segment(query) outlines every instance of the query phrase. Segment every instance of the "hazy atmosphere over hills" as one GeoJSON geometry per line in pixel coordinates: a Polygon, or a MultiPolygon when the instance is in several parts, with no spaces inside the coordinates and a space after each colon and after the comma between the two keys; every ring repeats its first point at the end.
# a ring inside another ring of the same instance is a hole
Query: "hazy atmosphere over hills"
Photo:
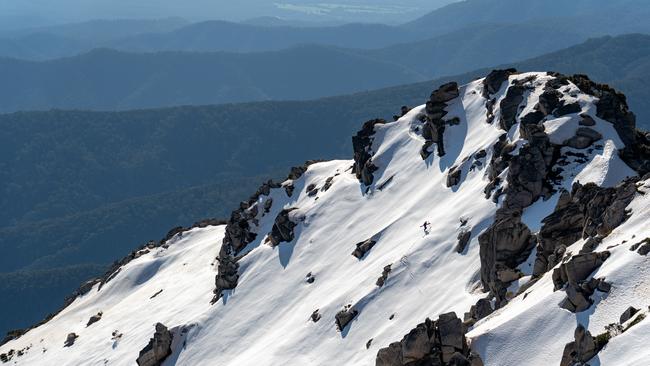
{"type": "Polygon", "coordinates": [[[650,2],[638,0],[559,0],[375,1],[211,2],[194,0],[187,3],[78,1],[30,2],[0,1],[0,214],[0,333],[0,364],[177,365],[327,364],[396,366],[650,365],[647,343],[650,297],[646,193],[650,183],[650,62],[650,2]]]}

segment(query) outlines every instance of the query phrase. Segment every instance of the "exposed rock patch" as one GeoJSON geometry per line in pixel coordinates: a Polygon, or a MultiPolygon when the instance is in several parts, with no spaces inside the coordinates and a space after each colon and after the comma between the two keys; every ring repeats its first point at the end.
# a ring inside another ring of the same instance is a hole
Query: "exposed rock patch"
{"type": "Polygon", "coordinates": [[[365,122],[362,128],[356,135],[352,137],[352,141],[354,154],[354,160],[353,171],[358,180],[362,183],[367,186],[371,185],[374,180],[373,174],[378,168],[373,164],[371,159],[373,154],[372,148],[373,136],[375,133],[374,126],[378,124],[384,124],[387,122],[382,119],[376,119],[365,122]]]}
{"type": "Polygon", "coordinates": [[[482,365],[480,357],[470,351],[465,335],[466,330],[461,321],[454,313],[441,314],[437,322],[427,319],[404,336],[401,341],[392,343],[388,347],[379,349],[376,360],[376,366],[427,365],[438,365],[442,366],[453,365],[482,365]]]}
{"type": "Polygon", "coordinates": [[[362,242],[356,244],[356,248],[352,253],[352,255],[359,259],[361,259],[373,248],[377,241],[376,241],[373,237],[362,242]]]}
{"type": "Polygon", "coordinates": [[[162,323],[157,323],[155,327],[155,333],[147,345],[140,351],[139,356],[136,361],[139,366],[160,366],[165,359],[171,354],[171,345],[173,336],[169,330],[162,323]]]}
{"type": "Polygon", "coordinates": [[[349,323],[358,315],[358,311],[351,306],[353,305],[347,305],[335,315],[335,323],[338,330],[342,332],[349,323]]]}
{"type": "Polygon", "coordinates": [[[463,253],[467,247],[470,241],[471,237],[471,231],[469,230],[463,230],[459,233],[457,238],[458,242],[456,246],[456,252],[459,253],[463,253]]]}
{"type": "Polygon", "coordinates": [[[457,167],[451,167],[449,171],[447,177],[446,184],[448,188],[450,188],[456,186],[460,183],[461,179],[461,175],[462,171],[457,167]]]}
{"type": "Polygon", "coordinates": [[[489,299],[479,299],[475,305],[472,305],[469,312],[465,313],[464,320],[464,324],[467,326],[471,326],[480,320],[486,317],[491,314],[494,310],[491,303],[489,299]]]}
{"type": "Polygon", "coordinates": [[[315,323],[319,321],[321,319],[321,315],[319,313],[319,309],[316,309],[311,315],[310,317],[311,321],[315,323]]]}
{"type": "Polygon", "coordinates": [[[383,269],[381,276],[377,279],[376,284],[378,287],[382,287],[387,279],[389,277],[388,276],[392,270],[392,264],[386,265],[383,269]]]}
{"type": "Polygon", "coordinates": [[[66,338],[65,342],[64,343],[64,347],[69,347],[73,346],[78,336],[76,333],[69,333],[66,338]]]}
{"type": "Polygon", "coordinates": [[[450,101],[458,97],[460,93],[457,83],[453,82],[442,85],[432,93],[429,101],[427,101],[425,111],[425,122],[422,131],[422,136],[426,140],[421,150],[421,155],[423,159],[428,158],[431,153],[428,149],[435,143],[437,146],[437,152],[438,156],[445,156],[444,141],[444,132],[447,124],[457,124],[461,121],[454,119],[447,121],[443,119],[448,113],[445,109],[450,101]]]}
{"type": "Polygon", "coordinates": [[[639,254],[645,256],[649,254],[650,252],[650,238],[646,238],[640,242],[635,244],[630,247],[630,251],[635,251],[639,254]]]}
{"type": "Polygon", "coordinates": [[[97,322],[102,319],[103,313],[104,312],[100,312],[95,315],[91,316],[88,321],[86,326],[88,327],[93,324],[97,322]]]}
{"type": "Polygon", "coordinates": [[[586,310],[593,304],[593,300],[590,298],[597,289],[603,292],[608,292],[610,286],[604,280],[592,278],[591,280],[587,280],[596,269],[599,268],[610,255],[608,251],[597,253],[588,253],[576,255],[553,271],[553,281],[555,286],[555,290],[565,289],[567,297],[560,305],[563,308],[573,312],[581,312],[586,310]]]}
{"type": "Polygon", "coordinates": [[[574,333],[574,341],[567,344],[564,350],[561,362],[561,366],[566,366],[583,365],[596,355],[599,351],[595,339],[588,330],[585,329],[582,325],[578,325],[574,333]]]}
{"type": "Polygon", "coordinates": [[[269,237],[272,245],[276,246],[283,242],[289,242],[293,241],[294,237],[294,228],[298,225],[290,219],[289,215],[291,211],[296,209],[285,209],[280,212],[276,218],[269,237]]]}
{"type": "Polygon", "coordinates": [[[635,307],[630,306],[621,314],[620,318],[619,323],[622,324],[626,322],[632,318],[633,316],[639,312],[639,309],[633,308],[635,307]]]}
{"type": "Polygon", "coordinates": [[[510,76],[516,74],[517,70],[513,68],[508,69],[492,70],[486,77],[483,82],[484,87],[483,90],[483,97],[488,98],[492,95],[497,93],[501,88],[502,84],[508,80],[510,76]]]}
{"type": "MultiPolygon", "coordinates": [[[[636,193],[636,182],[639,178],[630,178],[613,188],[603,188],[591,183],[583,185],[576,183],[570,192],[563,191],[553,213],[541,221],[543,225],[538,236],[537,254],[533,274],[539,276],[554,267],[559,261],[564,253],[565,248],[580,239],[586,239],[592,237],[604,237],[626,220],[627,216],[626,208],[633,199],[636,193]]],[[[597,245],[597,239],[593,239],[593,245],[597,245]]]]}

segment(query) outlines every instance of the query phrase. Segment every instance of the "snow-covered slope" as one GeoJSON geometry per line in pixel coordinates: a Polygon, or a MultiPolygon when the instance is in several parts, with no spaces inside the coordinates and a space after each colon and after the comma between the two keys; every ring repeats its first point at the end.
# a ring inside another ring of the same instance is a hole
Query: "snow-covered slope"
{"type": "MultiPolygon", "coordinates": [[[[650,265],[643,241],[650,233],[650,179],[632,178],[649,167],[640,154],[646,149],[620,94],[580,77],[566,77],[550,73],[519,74],[507,69],[460,87],[450,83],[433,93],[427,105],[405,110],[397,122],[369,121],[354,139],[356,159],[312,163],[292,170],[291,178],[280,184],[267,183],[235,212],[227,225],[202,227],[178,233],[161,245],[143,250],[48,321],[0,347],[3,363],[22,365],[134,365],[151,337],[156,338],[141,364],[154,364],[163,357],[162,365],[396,365],[481,364],[499,366],[560,364],[566,345],[572,341],[579,323],[595,336],[611,330],[607,346],[598,336],[598,352],[590,365],[650,365],[650,326],[645,319],[650,303],[650,265]],[[581,248],[585,257],[609,251],[605,261],[580,279],[570,274],[581,248]],[[589,303],[584,311],[562,309],[561,304],[582,294],[589,303]],[[630,305],[640,310],[621,327],[611,326],[630,305]],[[454,311],[465,323],[448,316],[414,329],[419,323],[454,311]],[[562,282],[562,267],[569,278],[562,282]]],[[[574,358],[593,357],[585,347],[575,347],[574,358]]]]}

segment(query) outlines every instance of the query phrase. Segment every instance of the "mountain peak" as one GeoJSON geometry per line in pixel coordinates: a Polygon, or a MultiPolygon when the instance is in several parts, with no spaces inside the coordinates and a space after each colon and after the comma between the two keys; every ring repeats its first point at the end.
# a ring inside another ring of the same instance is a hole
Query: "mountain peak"
{"type": "Polygon", "coordinates": [[[448,83],[437,88],[426,103],[414,108],[403,106],[394,121],[370,120],[353,138],[353,160],[311,161],[292,169],[284,182],[266,182],[224,222],[207,221],[192,228],[173,230],[163,241],[144,247],[117,264],[106,277],[92,283],[50,320],[1,346],[0,359],[13,364],[132,364],[137,358],[142,364],[241,365],[273,364],[340,365],[541,365],[614,359],[623,351],[650,358],[632,339],[648,340],[647,299],[650,277],[643,274],[647,266],[650,208],[650,188],[648,135],[636,130],[634,114],[628,110],[625,96],[582,75],[568,76],[550,72],[521,73],[500,69],[467,84],[448,83]],[[619,324],[620,331],[610,331],[609,324],[619,324]],[[622,313],[635,314],[619,320],[622,313]]]}

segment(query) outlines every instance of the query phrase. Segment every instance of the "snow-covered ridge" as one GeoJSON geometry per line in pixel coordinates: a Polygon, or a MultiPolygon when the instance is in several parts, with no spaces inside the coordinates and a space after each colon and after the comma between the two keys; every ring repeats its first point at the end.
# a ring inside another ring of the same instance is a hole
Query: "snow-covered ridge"
{"type": "Polygon", "coordinates": [[[593,365],[650,365],[650,352],[638,346],[649,341],[647,316],[649,304],[650,198],[650,176],[638,177],[649,171],[647,136],[636,130],[622,95],[583,76],[566,77],[555,73],[517,73],[513,70],[501,70],[466,85],[447,84],[435,91],[426,105],[404,110],[398,121],[368,121],[353,139],[354,160],[312,162],[293,169],[286,182],[267,182],[247,201],[242,203],[225,224],[176,231],[161,244],[133,254],[106,278],[81,295],[49,321],[0,347],[0,360],[10,364],[41,365],[133,365],[138,359],[141,365],[373,365],[543,365],[589,361],[593,365]]]}

